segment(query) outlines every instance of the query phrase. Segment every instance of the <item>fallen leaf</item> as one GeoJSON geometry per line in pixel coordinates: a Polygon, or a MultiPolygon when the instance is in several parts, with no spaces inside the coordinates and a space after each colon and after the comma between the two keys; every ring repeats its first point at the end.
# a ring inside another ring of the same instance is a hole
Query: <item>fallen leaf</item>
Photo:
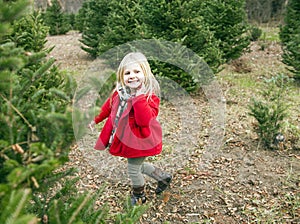
{"type": "Polygon", "coordinates": [[[163,195],[163,202],[166,203],[169,201],[171,194],[168,192],[164,192],[163,195]]]}

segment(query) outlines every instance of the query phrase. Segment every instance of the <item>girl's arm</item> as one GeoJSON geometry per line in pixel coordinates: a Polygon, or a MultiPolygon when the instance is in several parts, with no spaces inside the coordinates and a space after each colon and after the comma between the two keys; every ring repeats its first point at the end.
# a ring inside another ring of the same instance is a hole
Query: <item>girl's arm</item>
{"type": "Polygon", "coordinates": [[[94,120],[95,124],[97,124],[104,120],[104,119],[108,117],[111,112],[112,101],[113,99],[117,94],[117,92],[114,92],[112,96],[108,98],[102,106],[100,110],[100,113],[96,116],[95,116],[94,120]]]}
{"type": "Polygon", "coordinates": [[[138,126],[149,126],[150,121],[155,118],[156,118],[159,112],[159,106],[160,100],[157,96],[153,95],[151,96],[149,100],[146,100],[148,96],[143,94],[138,96],[134,98],[132,102],[134,110],[134,114],[135,120],[138,126]]]}

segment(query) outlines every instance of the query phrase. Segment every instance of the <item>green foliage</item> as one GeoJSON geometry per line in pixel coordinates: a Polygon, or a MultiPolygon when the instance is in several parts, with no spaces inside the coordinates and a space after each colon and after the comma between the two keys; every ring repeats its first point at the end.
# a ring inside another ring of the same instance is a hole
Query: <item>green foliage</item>
{"type": "Polygon", "coordinates": [[[205,21],[209,28],[209,30],[213,32],[216,39],[220,41],[220,49],[223,53],[223,58],[226,62],[239,58],[242,54],[248,47],[250,43],[249,38],[246,34],[248,30],[247,20],[246,16],[245,7],[245,0],[240,0],[200,0],[199,14],[202,15],[205,21]]]}
{"type": "Polygon", "coordinates": [[[280,32],[280,37],[282,44],[283,53],[282,57],[285,64],[289,66],[289,70],[293,72],[296,79],[300,79],[300,2],[296,0],[289,0],[288,3],[287,9],[284,21],[285,21],[285,25],[281,27],[280,32]]]}
{"type": "Polygon", "coordinates": [[[45,27],[41,25],[39,18],[33,15],[29,15],[14,22],[14,28],[12,32],[0,47],[1,51],[1,65],[2,72],[7,74],[7,79],[1,80],[7,84],[6,88],[2,92],[0,96],[0,102],[1,112],[0,116],[1,156],[0,163],[1,171],[0,188],[3,202],[10,195],[12,190],[16,190],[29,187],[38,186],[42,179],[67,160],[68,148],[74,139],[72,131],[71,117],[71,113],[68,109],[75,86],[75,81],[63,74],[53,65],[54,60],[46,60],[47,51],[43,50],[45,41],[45,27]],[[24,25],[25,20],[29,22],[26,27],[24,25]],[[24,48],[30,53],[25,54],[24,48]],[[34,43],[39,43],[38,49],[34,43]],[[16,39],[17,43],[11,42],[16,39]],[[23,37],[25,41],[20,41],[23,37]]]}
{"type": "Polygon", "coordinates": [[[250,40],[252,41],[256,41],[261,37],[262,33],[262,29],[259,28],[259,27],[252,25],[250,28],[250,40]]]}
{"type": "Polygon", "coordinates": [[[0,1],[0,16],[1,14],[0,21],[0,43],[2,43],[4,39],[3,38],[8,34],[9,34],[11,28],[10,25],[14,20],[20,17],[24,13],[24,9],[26,9],[28,2],[24,0],[20,0],[12,2],[2,1],[4,0],[0,1]]]}
{"type": "Polygon", "coordinates": [[[29,15],[17,21],[11,20],[7,15],[16,18],[24,8],[24,2],[4,2],[0,1],[1,8],[0,13],[1,23],[0,27],[4,33],[0,37],[0,76],[1,80],[0,107],[0,223],[10,224],[37,223],[106,223],[107,208],[94,210],[94,203],[100,194],[93,195],[89,193],[78,194],[75,183],[78,179],[68,179],[73,172],[69,170],[58,173],[57,169],[66,162],[70,147],[74,143],[74,138],[70,108],[76,86],[75,80],[70,76],[59,71],[54,64],[54,59],[47,59],[48,50],[43,48],[45,27],[40,24],[40,20],[33,15],[29,15]],[[38,49],[33,43],[39,43],[38,49]],[[24,21],[29,21],[26,27],[24,21]],[[9,25],[14,23],[14,29],[9,25]]]}
{"type": "Polygon", "coordinates": [[[76,14],[72,13],[64,13],[64,15],[66,22],[69,26],[70,27],[69,30],[73,29],[76,30],[76,14]]]}
{"type": "Polygon", "coordinates": [[[262,99],[252,98],[252,102],[249,106],[250,113],[249,114],[255,118],[258,123],[257,132],[261,140],[266,148],[271,148],[278,147],[275,142],[275,138],[278,133],[283,133],[283,127],[284,121],[287,117],[287,105],[284,96],[287,90],[287,86],[286,82],[290,81],[287,77],[283,75],[279,75],[269,80],[265,80],[267,85],[265,90],[261,91],[261,95],[262,99]]]}
{"type": "Polygon", "coordinates": [[[77,223],[100,223],[104,224],[105,216],[107,213],[106,209],[102,211],[100,210],[96,211],[93,209],[94,203],[90,203],[95,201],[97,197],[94,197],[95,195],[84,193],[86,194],[78,194],[75,196],[68,197],[68,201],[58,200],[54,200],[49,209],[49,223],[59,224],[62,223],[70,224],[77,223]]]}
{"type": "Polygon", "coordinates": [[[27,2],[23,0],[20,0],[13,3],[9,3],[0,1],[0,56],[0,77],[1,81],[0,84],[0,92],[9,91],[11,82],[13,79],[12,71],[22,67],[25,62],[25,58],[23,54],[23,49],[17,49],[13,43],[5,43],[7,35],[11,32],[10,24],[17,18],[21,16],[23,12],[23,9],[27,7],[27,2]],[[11,6],[14,5],[14,7],[11,6]]]}
{"type": "MultiPolygon", "coordinates": [[[[183,1],[179,0],[170,2],[169,1],[159,0],[152,1],[143,1],[144,14],[143,19],[145,22],[148,32],[155,38],[179,43],[194,51],[197,54],[204,59],[206,63],[210,66],[213,71],[217,71],[219,66],[224,62],[222,58],[222,53],[219,47],[220,42],[215,38],[213,33],[209,29],[203,18],[199,15],[200,5],[195,1],[183,1]]],[[[198,88],[191,75],[172,65],[160,62],[154,62],[153,70],[159,72],[159,74],[167,77],[175,81],[188,91],[193,91],[198,88]]]]}
{"type": "Polygon", "coordinates": [[[124,224],[122,223],[129,224],[133,224],[137,223],[142,215],[148,208],[148,206],[144,205],[140,205],[132,206],[131,203],[131,199],[129,198],[127,198],[124,208],[125,212],[116,215],[115,222],[117,224],[124,224]]]}
{"type": "Polygon", "coordinates": [[[46,42],[46,38],[48,34],[49,28],[46,26],[44,24],[40,13],[36,12],[36,13],[26,15],[26,16],[21,19],[14,22],[13,27],[12,33],[10,36],[10,40],[15,43],[17,47],[23,47],[25,51],[30,51],[37,52],[42,51],[45,47],[46,42]]]}
{"type": "Polygon", "coordinates": [[[43,179],[43,183],[37,192],[36,191],[32,198],[33,202],[28,207],[28,211],[35,214],[42,219],[46,220],[50,223],[104,223],[107,213],[107,209],[106,207],[96,210],[94,209],[95,203],[101,192],[101,190],[93,194],[87,192],[79,193],[76,188],[76,183],[79,178],[70,178],[71,174],[73,176],[76,170],[71,169],[61,172],[55,172],[43,179]],[[52,188],[52,192],[48,190],[52,188]]]}
{"type": "Polygon", "coordinates": [[[152,69],[153,67],[153,72],[161,77],[165,77],[170,79],[174,81],[176,83],[171,83],[167,82],[168,86],[164,86],[162,82],[160,85],[161,85],[161,92],[162,96],[166,95],[168,91],[166,90],[173,90],[173,91],[177,88],[177,84],[186,90],[186,91],[191,92],[195,91],[196,89],[200,87],[194,80],[191,74],[190,74],[175,66],[171,64],[161,62],[157,61],[152,61],[151,64],[152,69]]]}
{"type": "Polygon", "coordinates": [[[84,2],[77,16],[76,21],[77,26],[82,33],[82,39],[80,40],[83,44],[82,49],[89,53],[92,57],[96,57],[99,53],[98,50],[98,46],[100,42],[100,37],[104,32],[105,27],[107,18],[110,12],[110,5],[109,7],[111,1],[105,0],[89,0],[84,2]]]}
{"type": "Polygon", "coordinates": [[[71,28],[71,25],[69,20],[69,16],[62,11],[62,8],[58,0],[52,0],[50,6],[49,4],[43,16],[45,24],[48,26],[49,26],[49,34],[52,35],[58,35],[67,33],[71,28]]]}
{"type": "MultiPolygon", "coordinates": [[[[227,61],[239,57],[247,47],[249,43],[248,37],[245,35],[247,28],[243,1],[210,1],[195,0],[191,1],[176,0],[174,1],[156,0],[134,1],[107,1],[91,0],[84,3],[76,20],[83,24],[83,34],[81,42],[85,45],[82,48],[94,57],[98,56],[110,49],[116,46],[140,39],[147,39],[151,38],[165,40],[181,44],[192,50],[197,54],[204,59],[214,72],[218,71],[220,65],[227,61]]],[[[192,91],[196,89],[196,85],[191,75],[177,67],[161,62],[152,62],[152,68],[165,76],[172,78],[188,91],[192,91]]]]}
{"type": "MultiPolygon", "coordinates": [[[[6,41],[6,38],[9,34],[11,30],[10,24],[22,14],[27,2],[23,1],[7,2],[0,1],[0,31],[0,78],[1,82],[0,89],[1,90],[0,97],[1,107],[0,120],[3,121],[9,122],[10,114],[13,114],[13,107],[5,96],[13,93],[11,91],[14,85],[19,85],[14,81],[18,81],[16,71],[22,68],[26,63],[26,59],[21,48],[16,48],[15,44],[6,41]]],[[[1,212],[0,217],[0,223],[37,223],[38,221],[36,217],[32,215],[26,215],[25,208],[30,196],[30,189],[17,189],[17,187],[12,188],[7,184],[2,184],[8,181],[6,174],[10,174],[10,170],[14,169],[19,165],[16,159],[19,159],[22,148],[18,144],[13,147],[9,144],[13,144],[13,133],[10,133],[10,138],[6,139],[1,135],[0,144],[0,169],[1,173],[0,184],[0,208],[1,212]],[[16,151],[12,152],[14,148],[16,151]]],[[[12,128],[8,129],[5,127],[1,127],[1,131],[10,132],[12,128]]]]}
{"type": "Polygon", "coordinates": [[[107,78],[107,80],[102,81],[97,78],[93,77],[90,78],[89,82],[92,88],[98,91],[99,95],[99,96],[96,101],[96,105],[101,106],[105,101],[112,93],[116,85],[116,75],[117,74],[113,73],[107,78]]]}
{"type": "Polygon", "coordinates": [[[209,66],[215,71],[223,63],[221,50],[219,48],[219,42],[209,28],[205,23],[204,19],[198,11],[200,8],[200,1],[185,1],[179,0],[170,2],[162,0],[157,0],[153,1],[143,1],[143,7],[145,12],[146,12],[143,18],[152,37],[179,43],[192,50],[206,61],[209,66]]]}
{"type": "Polygon", "coordinates": [[[8,201],[3,206],[4,202],[3,200],[1,207],[6,209],[1,210],[0,219],[0,223],[11,224],[16,224],[31,223],[33,224],[38,223],[38,219],[33,215],[31,214],[27,214],[26,216],[26,211],[25,207],[30,197],[30,189],[22,189],[18,190],[15,190],[11,191],[9,196],[7,197],[8,201]]]}
{"type": "Polygon", "coordinates": [[[69,146],[73,141],[71,119],[71,113],[68,109],[73,94],[75,81],[68,79],[52,65],[55,60],[46,60],[47,50],[42,50],[45,42],[45,27],[40,24],[39,16],[29,15],[18,20],[12,21],[4,16],[11,15],[10,10],[18,14],[24,9],[18,7],[19,2],[13,3],[7,2],[0,6],[9,11],[2,11],[0,17],[7,26],[6,32],[1,38],[0,48],[1,78],[2,87],[0,97],[0,137],[0,170],[1,174],[0,183],[1,219],[1,223],[23,223],[30,220],[35,224],[37,219],[30,215],[25,215],[31,193],[40,187],[44,178],[66,161],[69,146]],[[69,99],[58,97],[58,91],[66,95],[69,99]],[[51,121],[51,125],[43,126],[44,120],[51,121]],[[9,24],[15,24],[12,30],[9,24]],[[55,87],[57,91],[50,91],[55,87]],[[27,27],[23,24],[28,22],[27,27]],[[52,117],[53,112],[57,115],[52,117]],[[38,47],[34,46],[38,42],[38,47]]]}
{"type": "Polygon", "coordinates": [[[119,1],[112,1],[109,5],[108,11],[110,12],[109,16],[106,18],[104,27],[103,32],[100,37],[100,41],[97,47],[98,49],[98,55],[114,47],[131,41],[146,38],[143,34],[145,30],[142,23],[143,10],[140,4],[140,1],[131,1],[129,2],[125,0],[121,0],[119,1]]]}

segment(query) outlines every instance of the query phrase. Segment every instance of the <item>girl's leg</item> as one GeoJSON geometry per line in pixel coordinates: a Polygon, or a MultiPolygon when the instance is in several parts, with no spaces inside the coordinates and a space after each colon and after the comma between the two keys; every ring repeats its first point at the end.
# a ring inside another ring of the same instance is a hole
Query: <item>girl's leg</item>
{"type": "Polygon", "coordinates": [[[138,158],[128,158],[128,173],[130,180],[131,178],[132,186],[135,187],[139,187],[144,185],[145,183],[143,175],[141,171],[142,165],[145,159],[145,157],[140,157],[138,158]]]}
{"type": "Polygon", "coordinates": [[[146,163],[146,162],[142,164],[141,168],[141,172],[153,178],[158,181],[158,184],[156,190],[155,189],[156,194],[160,194],[161,193],[169,186],[172,179],[172,177],[170,174],[163,171],[159,168],[149,163],[146,163]]]}
{"type": "Polygon", "coordinates": [[[128,158],[128,173],[130,180],[131,178],[133,193],[132,191],[131,199],[132,205],[134,205],[138,203],[145,203],[146,201],[146,197],[144,191],[144,187],[145,183],[143,175],[141,171],[141,168],[143,163],[145,159],[145,157],[140,157],[138,158],[128,158]]]}

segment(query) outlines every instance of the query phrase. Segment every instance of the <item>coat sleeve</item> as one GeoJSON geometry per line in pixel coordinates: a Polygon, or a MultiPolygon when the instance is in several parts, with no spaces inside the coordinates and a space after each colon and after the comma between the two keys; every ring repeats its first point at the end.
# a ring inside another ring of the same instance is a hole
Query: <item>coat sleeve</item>
{"type": "Polygon", "coordinates": [[[133,102],[134,116],[135,120],[138,126],[149,126],[150,121],[155,118],[156,118],[159,112],[159,105],[160,101],[158,97],[154,95],[151,96],[149,100],[147,100],[147,96],[145,95],[141,95],[135,98],[134,98],[132,104],[133,102]]]}
{"type": "Polygon", "coordinates": [[[112,101],[117,94],[117,92],[114,92],[112,96],[108,98],[102,106],[98,115],[96,116],[95,116],[94,120],[97,125],[99,123],[108,117],[110,115],[112,106],[112,101]]]}

